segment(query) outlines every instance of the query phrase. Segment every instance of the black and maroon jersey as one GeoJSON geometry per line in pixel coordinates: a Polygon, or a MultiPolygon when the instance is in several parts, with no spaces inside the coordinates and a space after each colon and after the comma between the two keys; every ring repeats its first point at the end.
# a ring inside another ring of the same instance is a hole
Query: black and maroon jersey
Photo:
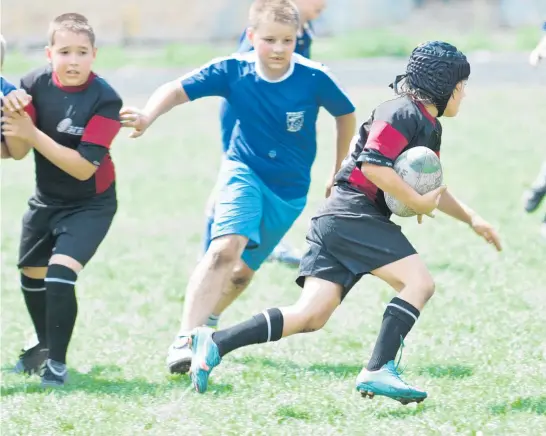
{"type": "Polygon", "coordinates": [[[49,65],[31,72],[21,79],[21,86],[32,98],[32,105],[27,108],[27,112],[32,116],[37,128],[61,145],[76,150],[87,160],[99,168],[89,180],[80,181],[57,167],[34,149],[36,172],[36,192],[38,197],[54,201],[71,202],[87,199],[105,192],[113,185],[115,178],[115,170],[109,151],[112,142],[120,129],[119,112],[122,106],[122,101],[120,97],[105,80],[92,73],[86,83],[80,86],[63,86],[49,65]]]}
{"type": "Polygon", "coordinates": [[[368,120],[360,127],[358,138],[355,149],[352,154],[345,159],[340,170],[336,175],[336,184],[348,183],[366,195],[369,200],[373,202],[384,215],[390,216],[391,212],[386,205],[383,192],[367,178],[360,169],[362,162],[393,168],[395,159],[403,152],[417,146],[424,146],[430,148],[439,156],[440,150],[442,129],[439,121],[428,113],[423,105],[407,96],[403,96],[384,102],[375,109],[368,120]]]}

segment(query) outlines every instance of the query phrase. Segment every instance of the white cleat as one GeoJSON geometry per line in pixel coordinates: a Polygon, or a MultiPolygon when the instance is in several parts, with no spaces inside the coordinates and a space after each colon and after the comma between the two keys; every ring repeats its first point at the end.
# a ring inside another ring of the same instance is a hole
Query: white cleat
{"type": "Polygon", "coordinates": [[[178,336],[168,349],[168,355],[166,361],[167,366],[171,374],[187,374],[190,368],[192,359],[192,352],[190,348],[190,337],[186,336],[178,336]]]}

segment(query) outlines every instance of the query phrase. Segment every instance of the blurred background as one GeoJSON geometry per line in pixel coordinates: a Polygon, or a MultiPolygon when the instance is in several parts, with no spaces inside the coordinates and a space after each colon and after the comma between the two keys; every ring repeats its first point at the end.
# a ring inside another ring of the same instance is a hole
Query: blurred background
{"type": "MultiPolygon", "coordinates": [[[[404,56],[419,42],[426,39],[447,39],[467,51],[481,50],[514,52],[531,50],[539,37],[541,21],[546,17],[546,0],[336,0],[330,2],[322,15],[314,24],[318,39],[313,49],[314,59],[325,60],[385,56],[404,56]]],[[[112,67],[130,64],[145,64],[150,67],[150,60],[158,66],[179,66],[203,62],[219,54],[224,55],[236,47],[236,41],[245,25],[251,0],[211,0],[203,1],[177,0],[124,0],[113,2],[109,0],[72,0],[68,9],[85,14],[95,28],[99,46],[105,49],[98,62],[112,67]]],[[[52,17],[67,11],[67,4],[61,0],[38,2],[34,0],[2,0],[2,32],[9,43],[12,59],[4,68],[9,71],[28,68],[27,59],[36,51],[42,52],[48,24],[52,17]]]]}

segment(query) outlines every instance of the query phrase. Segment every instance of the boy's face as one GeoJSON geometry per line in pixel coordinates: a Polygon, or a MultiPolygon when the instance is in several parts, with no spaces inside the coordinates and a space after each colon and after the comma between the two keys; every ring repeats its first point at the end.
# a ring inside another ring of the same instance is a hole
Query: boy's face
{"type": "Polygon", "coordinates": [[[312,21],[317,19],[325,8],[326,6],[326,0],[300,0],[296,1],[302,22],[312,21]]]}
{"type": "Polygon", "coordinates": [[[296,47],[297,29],[293,26],[281,23],[265,21],[260,24],[256,29],[249,29],[248,36],[253,45],[261,64],[267,72],[284,74],[288,69],[290,64],[292,55],[296,47]]]}
{"type": "Polygon", "coordinates": [[[76,33],[66,30],[60,30],[55,32],[53,45],[46,47],[47,56],[62,85],[67,86],[78,86],[83,84],[87,81],[91,71],[92,65],[96,55],[96,49],[92,46],[87,33],[76,33]]]}
{"type": "Polygon", "coordinates": [[[466,95],[465,91],[466,87],[466,80],[458,83],[447,105],[443,115],[446,117],[453,117],[457,115],[459,111],[460,105],[463,99],[466,95]]]}

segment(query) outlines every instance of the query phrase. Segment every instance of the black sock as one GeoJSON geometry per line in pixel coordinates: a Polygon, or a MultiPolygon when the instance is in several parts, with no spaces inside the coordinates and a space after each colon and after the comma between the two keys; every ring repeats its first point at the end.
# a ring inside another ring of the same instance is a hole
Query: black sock
{"type": "Polygon", "coordinates": [[[227,329],[213,333],[212,338],[218,348],[221,357],[234,350],[249,345],[281,340],[284,322],[282,313],[278,308],[273,308],[256,315],[251,319],[227,329]]]}
{"type": "Polygon", "coordinates": [[[381,329],[371,357],[367,366],[367,370],[374,371],[379,369],[390,360],[394,360],[401,345],[401,338],[405,338],[417,320],[420,314],[419,310],[407,302],[399,298],[395,297],[387,306],[384,314],[381,329]]]}
{"type": "Polygon", "coordinates": [[[46,345],[46,289],[44,279],[34,279],[21,274],[21,286],[27,309],[33,323],[38,340],[42,344],[46,345]]]}
{"type": "Polygon", "coordinates": [[[49,358],[58,362],[66,363],[66,354],[76,320],[77,312],[77,302],[75,292],[75,283],[77,278],[77,274],[69,268],[62,265],[54,264],[49,266],[45,281],[46,287],[47,314],[46,318],[47,334],[47,340],[49,351],[49,358]]]}

